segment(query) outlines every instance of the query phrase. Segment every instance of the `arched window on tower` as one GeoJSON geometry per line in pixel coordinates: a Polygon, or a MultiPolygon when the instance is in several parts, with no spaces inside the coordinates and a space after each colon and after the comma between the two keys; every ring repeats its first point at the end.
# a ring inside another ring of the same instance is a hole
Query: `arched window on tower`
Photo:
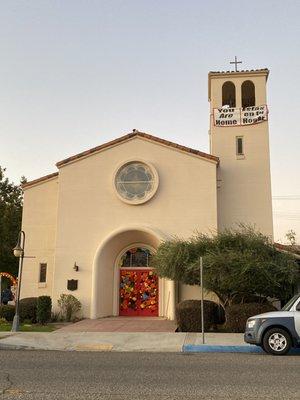
{"type": "Polygon", "coordinates": [[[242,94],[242,108],[248,107],[255,106],[255,86],[253,82],[249,80],[245,81],[244,81],[241,88],[242,94]]]}
{"type": "Polygon", "coordinates": [[[235,86],[232,81],[228,81],[224,83],[222,87],[222,106],[228,105],[228,106],[232,107],[236,107],[236,91],[235,86]]]}

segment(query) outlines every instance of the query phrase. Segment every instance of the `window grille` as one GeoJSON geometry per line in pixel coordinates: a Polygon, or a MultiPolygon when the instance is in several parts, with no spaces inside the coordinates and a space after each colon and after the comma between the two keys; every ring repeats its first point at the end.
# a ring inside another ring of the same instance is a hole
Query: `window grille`
{"type": "Polygon", "coordinates": [[[46,282],[47,268],[47,263],[40,263],[40,270],[39,279],[39,283],[44,283],[46,282]]]}
{"type": "Polygon", "coordinates": [[[236,155],[244,155],[244,148],[243,137],[236,137],[236,155]]]}

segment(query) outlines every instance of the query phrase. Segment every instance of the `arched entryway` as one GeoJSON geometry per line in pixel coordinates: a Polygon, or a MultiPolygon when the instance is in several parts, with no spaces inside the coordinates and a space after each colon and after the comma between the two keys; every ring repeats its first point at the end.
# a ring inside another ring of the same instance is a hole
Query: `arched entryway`
{"type": "MultiPolygon", "coordinates": [[[[157,230],[147,227],[135,226],[125,228],[121,228],[113,232],[99,245],[94,258],[92,280],[91,311],[91,319],[107,316],[115,316],[120,315],[120,261],[122,257],[128,250],[141,247],[154,251],[165,238],[167,237],[157,230]]],[[[175,309],[175,283],[169,280],[157,278],[157,310],[154,315],[164,316],[170,319],[174,319],[175,309]]],[[[139,275],[138,279],[140,284],[144,285],[144,290],[146,285],[151,284],[151,271],[148,267],[144,268],[142,267],[140,271],[144,270],[145,274],[143,276],[139,275]]],[[[143,297],[145,301],[148,294],[148,292],[143,297]]],[[[139,307],[139,313],[141,313],[141,307],[139,307]]],[[[141,305],[141,298],[138,303],[141,305]]],[[[144,315],[148,314],[145,311],[144,315]]]]}
{"type": "Polygon", "coordinates": [[[142,244],[138,244],[125,249],[118,258],[116,267],[118,272],[119,280],[118,290],[119,292],[119,316],[141,316],[146,317],[159,315],[159,281],[158,277],[150,264],[152,256],[155,250],[149,246],[142,244]]]}

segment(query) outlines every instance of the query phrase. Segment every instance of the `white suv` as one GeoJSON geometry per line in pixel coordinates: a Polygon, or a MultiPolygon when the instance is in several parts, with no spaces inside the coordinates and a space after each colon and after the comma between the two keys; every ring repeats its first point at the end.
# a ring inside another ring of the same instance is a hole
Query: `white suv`
{"type": "Polygon", "coordinates": [[[281,311],[269,312],[251,317],[247,321],[244,337],[245,342],[260,346],[268,353],[275,355],[283,355],[289,352],[292,347],[300,347],[300,294],[297,294],[283,307],[281,311]]]}

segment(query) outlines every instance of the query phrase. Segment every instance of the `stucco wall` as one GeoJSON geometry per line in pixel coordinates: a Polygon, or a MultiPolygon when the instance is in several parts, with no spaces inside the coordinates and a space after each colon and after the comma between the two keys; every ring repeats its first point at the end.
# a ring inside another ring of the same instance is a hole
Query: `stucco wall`
{"type": "MultiPolygon", "coordinates": [[[[78,279],[79,283],[78,289],[74,294],[83,302],[83,311],[86,316],[90,315],[91,309],[92,271],[94,258],[98,248],[113,231],[135,224],[161,231],[166,235],[191,236],[195,231],[208,232],[217,229],[216,179],[216,163],[140,138],[135,138],[60,168],[59,181],[58,221],[57,230],[54,282],[52,294],[54,301],[61,293],[66,292],[67,279],[78,279]],[[159,187],[155,196],[145,204],[133,206],[122,202],[114,193],[113,176],[118,165],[133,158],[137,158],[153,164],[159,175],[159,187]],[[79,265],[79,272],[73,272],[74,261],[79,265]]],[[[105,290],[111,293],[112,279],[105,290]]],[[[111,309],[111,305],[107,305],[106,310],[111,309]]],[[[112,264],[107,268],[114,268],[112,264]]]]}
{"type": "MultiPolygon", "coordinates": [[[[119,315],[119,284],[120,270],[118,264],[116,264],[116,254],[119,259],[123,253],[125,248],[131,247],[133,244],[139,246],[148,245],[151,250],[155,250],[164,238],[161,232],[152,230],[151,228],[138,224],[134,224],[112,232],[98,248],[93,261],[92,280],[91,313],[91,317],[94,318],[101,316],[114,315],[119,315]]],[[[165,316],[172,319],[174,318],[175,298],[174,282],[164,279],[159,279],[159,306],[158,308],[159,316],[165,316]]]]}
{"type": "Polygon", "coordinates": [[[26,188],[24,192],[24,203],[22,225],[22,229],[26,232],[25,256],[33,256],[36,258],[24,258],[21,292],[21,298],[34,296],[47,295],[52,295],[53,273],[55,246],[56,225],[57,213],[58,177],[26,188]],[[39,263],[47,263],[47,280],[46,284],[39,284],[39,263]]]}
{"type": "MultiPolygon", "coordinates": [[[[189,300],[192,299],[197,300],[201,300],[201,286],[195,285],[190,285],[180,284],[179,287],[179,301],[189,300]]],[[[208,291],[204,289],[204,291],[203,296],[205,300],[210,300],[215,302],[219,304],[221,302],[220,301],[217,295],[213,292],[208,291]]]]}
{"type": "Polygon", "coordinates": [[[229,127],[215,127],[213,123],[212,110],[222,105],[222,84],[227,81],[232,81],[236,87],[236,107],[241,107],[241,88],[242,82],[249,79],[255,84],[256,94],[256,105],[263,105],[267,103],[266,96],[266,72],[260,73],[246,73],[239,75],[222,74],[212,77],[210,83],[211,91],[210,95],[211,101],[210,135],[211,153],[221,158],[218,170],[218,215],[219,229],[229,227],[241,222],[252,225],[265,234],[273,237],[272,203],[271,192],[269,140],[268,121],[254,125],[229,127]],[[236,156],[236,136],[243,136],[245,157],[236,156]]]}

